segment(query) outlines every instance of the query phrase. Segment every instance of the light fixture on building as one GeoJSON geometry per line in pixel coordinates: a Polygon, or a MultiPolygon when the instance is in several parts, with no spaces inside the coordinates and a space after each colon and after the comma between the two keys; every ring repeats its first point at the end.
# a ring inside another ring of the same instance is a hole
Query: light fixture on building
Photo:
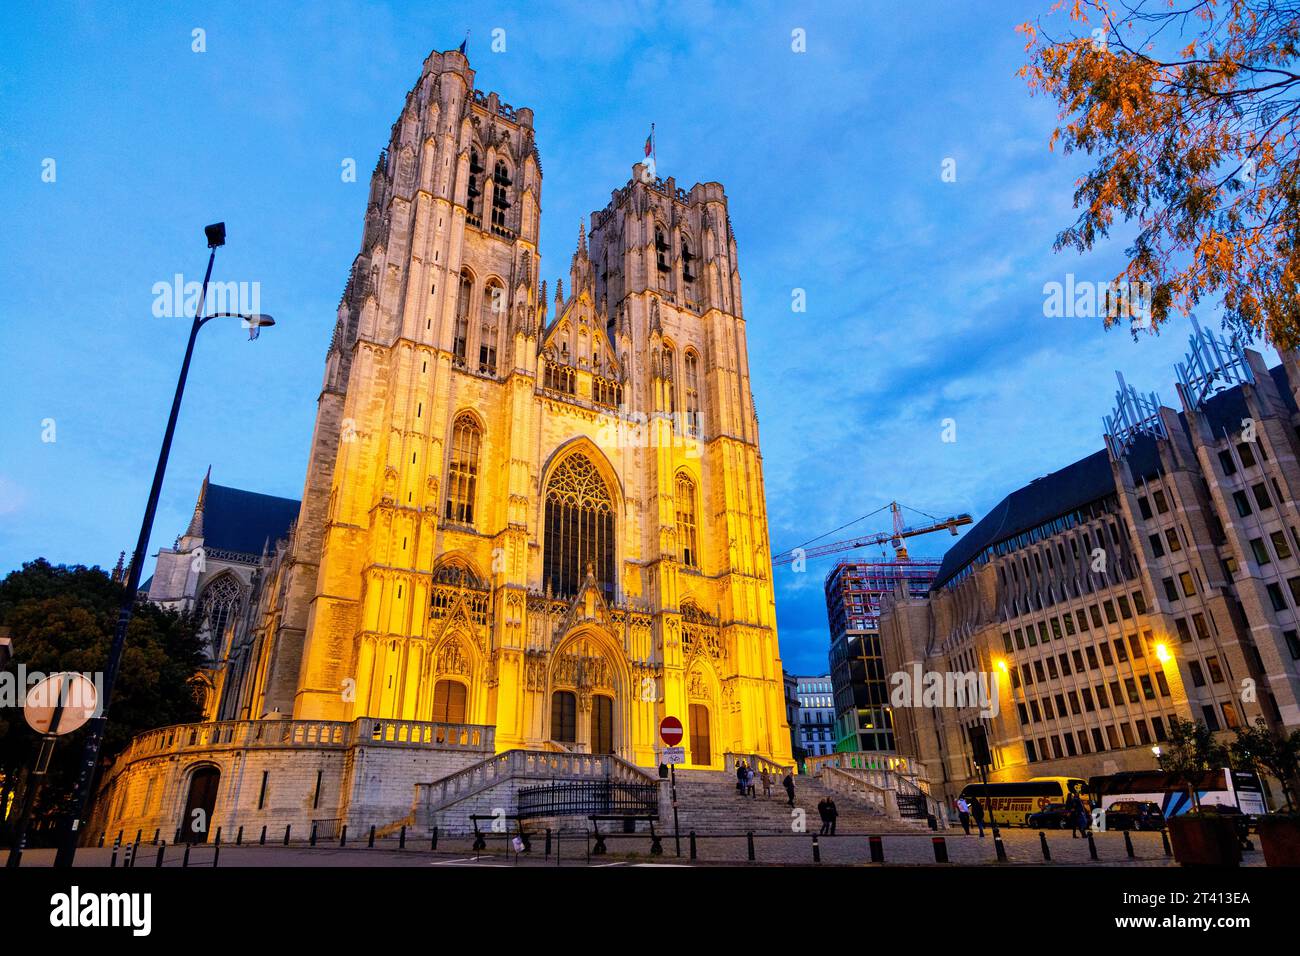
{"type": "Polygon", "coordinates": [[[1155,645],[1155,653],[1157,658],[1160,662],[1164,663],[1170,660],[1172,656],[1166,643],[1160,642],[1155,645]]]}

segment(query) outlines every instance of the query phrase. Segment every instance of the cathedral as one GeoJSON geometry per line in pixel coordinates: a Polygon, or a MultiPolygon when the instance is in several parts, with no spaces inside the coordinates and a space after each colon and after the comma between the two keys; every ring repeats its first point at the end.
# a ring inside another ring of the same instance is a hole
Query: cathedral
{"type": "Polygon", "coordinates": [[[658,722],[670,714],[683,722],[686,768],[722,770],[739,757],[791,764],[757,422],[751,391],[737,252],[723,187],[714,181],[683,189],[641,164],[578,231],[567,275],[548,294],[538,250],[543,173],[530,111],[478,90],[463,53],[430,54],[372,174],[361,240],[330,335],[301,503],[203,482],[190,528],[160,555],[148,598],[198,614],[209,649],[206,723],[158,730],[136,739],[103,776],[91,835],[188,827],[195,807],[219,826],[305,825],[317,817],[388,827],[406,821],[442,780],[503,754],[554,755],[552,774],[579,773],[577,757],[647,780],[662,760],[658,722]]]}

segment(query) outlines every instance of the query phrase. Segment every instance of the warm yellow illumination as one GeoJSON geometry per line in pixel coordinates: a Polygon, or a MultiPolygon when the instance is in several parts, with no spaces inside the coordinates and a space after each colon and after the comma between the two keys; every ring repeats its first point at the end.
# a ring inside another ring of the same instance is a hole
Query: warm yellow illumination
{"type": "Polygon", "coordinates": [[[1155,652],[1158,659],[1163,663],[1169,661],[1172,656],[1166,644],[1164,643],[1157,643],[1155,646],[1155,652]]]}
{"type": "Polygon", "coordinates": [[[1007,661],[1003,658],[997,658],[995,662],[998,669],[1005,673],[1008,671],[1008,666],[1007,661]]]}

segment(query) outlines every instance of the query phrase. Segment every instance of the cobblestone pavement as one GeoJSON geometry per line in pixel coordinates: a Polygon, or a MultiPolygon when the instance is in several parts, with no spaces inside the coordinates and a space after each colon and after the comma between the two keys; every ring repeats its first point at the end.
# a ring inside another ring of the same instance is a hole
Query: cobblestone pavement
{"type": "MultiPolygon", "coordinates": [[[[546,857],[543,837],[534,838],[531,852],[515,855],[500,836],[491,839],[487,850],[475,854],[469,838],[442,838],[437,851],[432,853],[427,842],[410,840],[405,850],[398,850],[396,841],[382,841],[372,850],[363,841],[349,846],[222,846],[219,867],[320,866],[324,867],[411,866],[555,866],[557,848],[560,866],[664,864],[689,864],[689,836],[681,835],[681,858],[676,856],[672,833],[663,835],[663,856],[651,856],[648,835],[608,839],[609,854],[587,858],[588,842],[581,833],[562,834],[552,842],[552,855],[546,857]]],[[[1165,855],[1160,833],[1131,833],[1135,857],[1128,859],[1122,832],[1095,833],[1098,861],[1090,861],[1087,839],[1072,839],[1068,833],[1044,831],[1052,858],[1050,864],[1042,858],[1040,832],[1017,828],[1002,830],[1009,865],[1060,866],[1175,866],[1173,859],[1165,855]]],[[[812,834],[756,835],[754,839],[756,865],[814,865],[812,834]]],[[[883,833],[882,841],[885,865],[936,865],[932,832],[883,833]]],[[[822,865],[859,865],[871,862],[867,834],[842,834],[817,838],[822,865]]],[[[942,834],[951,865],[998,865],[991,833],[983,839],[948,830],[942,834]]],[[[696,862],[701,865],[748,864],[746,836],[698,836],[696,862]]],[[[108,847],[79,850],[77,866],[108,867],[114,853],[108,847]]],[[[35,849],[25,852],[22,866],[52,866],[53,850],[35,849]]],[[[214,849],[210,846],[196,846],[190,852],[189,866],[212,867],[214,849]]],[[[136,865],[144,868],[157,866],[158,848],[142,843],[136,865]]],[[[184,847],[166,847],[162,864],[169,868],[183,866],[184,847]]],[[[1257,846],[1243,855],[1243,866],[1264,866],[1257,846]]],[[[121,867],[125,854],[119,848],[116,864],[121,867]]]]}

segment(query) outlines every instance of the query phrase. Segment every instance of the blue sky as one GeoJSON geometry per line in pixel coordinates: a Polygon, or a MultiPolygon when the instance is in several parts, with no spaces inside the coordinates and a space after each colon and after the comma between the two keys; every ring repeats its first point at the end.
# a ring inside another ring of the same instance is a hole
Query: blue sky
{"type": "MultiPolygon", "coordinates": [[[[219,483],[299,498],[325,352],[348,267],[359,245],[369,172],[427,52],[457,46],[467,28],[479,87],[534,110],[543,170],[542,274],[565,275],[578,224],[627,180],[651,121],[656,123],[660,172],[685,185],[714,179],[726,185],[739,244],[754,391],[761,425],[773,549],[792,547],[896,498],[924,512],[981,514],[1013,488],[1101,448],[1101,418],[1113,404],[1114,370],[1173,404],[1173,364],[1186,350],[1186,320],[1139,342],[1090,318],[1044,318],[1043,283],[1110,279],[1121,264],[1125,232],[1089,256],[1051,252],[1055,233],[1072,221],[1071,192],[1082,161],[1046,149],[1056,110],[1014,75],[1025,56],[1015,25],[1046,11],[1050,3],[619,3],[5,4],[0,23],[0,203],[7,213],[0,251],[0,574],[34,558],[109,566],[134,544],[189,322],[153,316],[154,283],[203,278],[203,224],[224,219],[230,232],[213,278],[260,283],[261,307],[280,322],[253,344],[237,326],[209,325],[199,339],[151,550],[182,532],[206,466],[219,483]],[[358,183],[342,182],[341,163],[356,159],[358,183]],[[807,312],[792,312],[792,289],[805,289],[807,312]],[[490,52],[492,29],[505,30],[505,52],[490,52]],[[792,52],[792,30],[806,30],[806,53],[792,52]],[[192,52],[193,29],[205,30],[206,52],[192,52]],[[956,442],[942,441],[944,418],[956,421],[956,442]],[[55,160],[55,182],[42,181],[45,159],[55,160]],[[955,160],[956,181],[941,177],[946,159],[955,160]]],[[[799,574],[777,569],[781,645],[787,668],[803,673],[826,671],[825,560],[799,574]]],[[[940,535],[913,543],[912,554],[939,556],[952,539],[940,535]]],[[[865,526],[886,529],[887,512],[865,526]]]]}

